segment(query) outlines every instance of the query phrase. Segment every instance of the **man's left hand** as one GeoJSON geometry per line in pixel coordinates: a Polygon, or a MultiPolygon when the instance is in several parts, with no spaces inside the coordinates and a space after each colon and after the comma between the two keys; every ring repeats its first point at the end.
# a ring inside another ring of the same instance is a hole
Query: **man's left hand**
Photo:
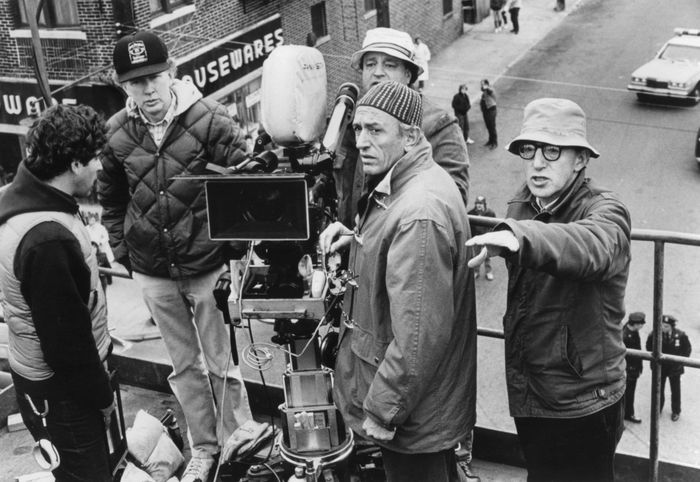
{"type": "Polygon", "coordinates": [[[370,418],[366,417],[363,423],[362,428],[366,433],[370,437],[376,440],[380,440],[387,441],[392,440],[395,435],[396,430],[389,430],[380,425],[370,418]]]}

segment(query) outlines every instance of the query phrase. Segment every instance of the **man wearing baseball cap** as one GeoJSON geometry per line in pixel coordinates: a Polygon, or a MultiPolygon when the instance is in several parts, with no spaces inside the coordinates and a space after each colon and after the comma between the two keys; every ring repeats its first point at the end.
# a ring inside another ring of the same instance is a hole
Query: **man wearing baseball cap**
{"type": "Polygon", "coordinates": [[[624,316],[624,298],[630,262],[630,217],[627,209],[614,193],[599,186],[584,175],[590,157],[599,157],[599,152],[587,141],[585,114],[579,105],[567,99],[543,98],[530,102],[525,108],[521,132],[506,148],[519,157],[524,169],[525,183],[508,205],[506,220],[489,233],[473,237],[466,245],[483,248],[469,264],[477,267],[488,256],[502,256],[506,262],[510,278],[504,319],[506,375],[510,412],[514,419],[530,480],[582,480],[613,481],[615,450],[623,429],[623,397],[625,390],[625,347],[622,340],[622,320],[624,316]]]}
{"type": "Polygon", "coordinates": [[[229,434],[252,417],[240,371],[231,359],[228,333],[213,297],[213,286],[226,269],[229,256],[226,244],[210,241],[208,234],[205,200],[201,183],[174,177],[185,173],[204,173],[208,163],[224,166],[236,164],[245,158],[245,141],[225,108],[217,103],[203,98],[193,84],[175,79],[175,64],[162,40],[152,32],[140,31],[121,38],[115,45],[113,57],[116,80],[128,95],[126,107],[109,119],[108,145],[103,155],[103,169],[98,177],[99,198],[103,208],[103,221],[108,230],[115,258],[131,272],[142,291],[145,302],[160,331],[173,366],[169,379],[173,392],[181,405],[187,422],[192,455],[181,481],[205,481],[219,451],[229,434]]]}
{"type": "MultiPolygon", "coordinates": [[[[379,83],[391,80],[407,85],[413,84],[422,71],[415,58],[415,46],[410,34],[390,28],[380,27],[367,31],[361,49],[351,56],[351,67],[362,73],[362,91],[366,92],[373,86],[379,83]]],[[[465,142],[456,118],[423,97],[423,119],[421,128],[432,148],[434,161],[448,172],[458,187],[465,207],[467,203],[469,183],[469,159],[465,142]]],[[[338,218],[345,225],[352,226],[357,212],[357,202],[366,190],[363,172],[354,140],[353,132],[349,129],[336,158],[334,174],[338,193],[338,218]]]]}
{"type": "Polygon", "coordinates": [[[320,247],[325,254],[350,247],[350,269],[357,278],[356,288],[348,287],[344,311],[348,317],[342,325],[335,374],[334,399],[348,426],[360,436],[370,438],[382,448],[387,481],[437,482],[458,480],[455,448],[475,423],[476,329],[473,277],[467,267],[468,251],[464,244],[470,234],[467,216],[458,190],[447,173],[432,161],[430,145],[420,129],[422,114],[421,95],[399,82],[383,82],[371,88],[359,102],[353,123],[361,163],[370,189],[360,202],[359,222],[354,231],[338,222],[332,224],[320,235],[320,247]]]}

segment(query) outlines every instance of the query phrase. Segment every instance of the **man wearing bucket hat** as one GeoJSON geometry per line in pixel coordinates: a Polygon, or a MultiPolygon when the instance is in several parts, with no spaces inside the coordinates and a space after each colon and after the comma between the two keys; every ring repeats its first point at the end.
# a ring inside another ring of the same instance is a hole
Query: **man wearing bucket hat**
{"type": "MultiPolygon", "coordinates": [[[[351,67],[362,73],[362,90],[366,93],[373,85],[390,80],[409,85],[414,83],[422,71],[415,58],[415,46],[410,34],[390,28],[380,27],[367,31],[361,49],[351,56],[351,67]]],[[[422,131],[432,147],[434,161],[449,173],[459,189],[465,208],[467,203],[469,183],[469,159],[465,142],[456,118],[423,97],[422,131]]],[[[335,161],[334,174],[338,196],[338,219],[347,226],[353,226],[357,211],[357,202],[366,189],[362,167],[356,147],[352,130],[348,129],[335,161]]]]}
{"type": "Polygon", "coordinates": [[[116,80],[128,95],[126,107],[109,119],[108,145],[103,156],[103,169],[98,177],[98,193],[115,258],[129,270],[140,287],[147,306],[160,331],[173,366],[169,382],[183,410],[188,428],[192,457],[181,481],[206,480],[220,448],[233,431],[252,417],[240,370],[231,360],[228,332],[216,307],[213,290],[230,257],[225,244],[211,241],[208,235],[205,200],[201,182],[173,178],[184,173],[204,173],[209,163],[225,166],[238,163],[245,158],[245,140],[223,106],[207,99],[190,83],[174,79],[175,65],[161,39],[152,32],[140,31],[121,38],[115,45],[113,56],[116,80]]]}
{"type": "MultiPolygon", "coordinates": [[[[690,356],[692,349],[690,342],[685,332],[676,327],[678,321],[676,317],[671,315],[663,315],[661,324],[662,332],[662,353],[667,354],[686,357],[690,356]]],[[[665,393],[666,380],[668,379],[671,392],[671,409],[672,407],[671,419],[673,422],[678,421],[681,411],[681,376],[684,372],[683,365],[676,363],[665,363],[661,365],[661,385],[660,389],[661,395],[660,405],[659,409],[662,410],[665,402],[665,393]]],[[[653,344],[653,337],[654,333],[649,333],[646,343],[646,349],[652,352],[653,344]]]]}
{"type": "Polygon", "coordinates": [[[362,165],[371,191],[360,202],[359,222],[354,231],[337,222],[330,225],[319,237],[323,253],[351,247],[349,268],[357,277],[357,285],[346,293],[344,312],[349,316],[342,325],[335,374],[334,398],[348,426],[359,435],[373,439],[382,449],[387,481],[437,482],[458,480],[455,448],[475,423],[476,328],[473,277],[467,267],[468,250],[464,244],[470,234],[467,216],[459,192],[447,173],[432,161],[430,145],[421,132],[421,97],[417,92],[398,82],[384,82],[371,88],[359,102],[353,124],[362,165]]]}
{"type": "Polygon", "coordinates": [[[521,132],[506,148],[521,158],[526,176],[525,183],[508,205],[506,220],[489,233],[474,237],[466,244],[483,249],[469,264],[476,267],[488,256],[503,256],[510,275],[506,311],[504,318],[506,373],[510,412],[513,416],[528,470],[528,480],[587,480],[606,481],[614,479],[613,465],[615,450],[623,429],[623,397],[625,390],[625,349],[622,339],[622,320],[624,316],[624,298],[630,262],[630,217],[627,209],[614,193],[599,186],[584,175],[590,157],[598,157],[599,153],[586,139],[585,113],[576,103],[566,99],[542,98],[529,103],[525,108],[521,132]]]}

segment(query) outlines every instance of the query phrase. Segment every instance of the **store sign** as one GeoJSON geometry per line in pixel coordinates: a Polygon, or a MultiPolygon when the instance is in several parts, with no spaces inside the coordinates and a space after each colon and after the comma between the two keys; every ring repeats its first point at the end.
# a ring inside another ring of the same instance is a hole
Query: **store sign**
{"type": "MultiPolygon", "coordinates": [[[[0,81],[0,124],[19,125],[21,119],[40,114],[44,104],[38,85],[34,83],[0,81]]],[[[118,88],[106,85],[77,85],[56,93],[53,99],[54,103],[72,104],[88,104],[107,118],[123,107],[125,102],[124,97],[118,88]]],[[[51,90],[58,89],[62,85],[50,83],[51,90]]]]}
{"type": "Polygon", "coordinates": [[[259,26],[233,38],[193,59],[178,65],[178,73],[181,78],[193,82],[205,97],[213,93],[227,85],[260,68],[273,49],[283,43],[283,33],[281,23],[281,18],[278,16],[259,26]]]}

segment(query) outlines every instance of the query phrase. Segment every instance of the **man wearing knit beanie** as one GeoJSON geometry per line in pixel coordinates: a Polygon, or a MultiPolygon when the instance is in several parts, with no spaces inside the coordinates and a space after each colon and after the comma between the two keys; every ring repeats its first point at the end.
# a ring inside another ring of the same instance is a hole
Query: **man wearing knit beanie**
{"type": "MultiPolygon", "coordinates": [[[[407,32],[385,27],[378,27],[367,31],[360,50],[353,53],[350,64],[352,68],[360,72],[362,76],[361,92],[366,93],[372,87],[382,82],[395,81],[408,86],[413,84],[422,71],[415,58],[415,45],[411,36],[407,32]]],[[[469,158],[466,146],[457,120],[454,116],[423,97],[423,118],[420,126],[432,149],[434,161],[449,173],[459,189],[463,204],[466,210],[469,184],[469,158]]],[[[367,190],[364,181],[363,173],[352,130],[348,130],[334,162],[334,176],[338,193],[338,219],[349,227],[354,224],[358,200],[367,190]]]]}
{"type": "Polygon", "coordinates": [[[341,327],[340,344],[335,370],[334,399],[348,426],[360,437],[370,438],[382,448],[387,481],[450,482],[459,480],[454,448],[475,423],[476,329],[473,276],[464,264],[469,257],[464,245],[470,234],[469,225],[458,188],[447,173],[432,160],[430,145],[419,128],[423,114],[421,97],[417,92],[398,82],[385,82],[372,87],[359,102],[353,123],[362,168],[369,182],[369,191],[359,203],[359,221],[354,231],[339,222],[333,223],[320,235],[320,245],[324,254],[350,248],[349,266],[357,280],[356,287],[348,287],[344,308],[347,318],[341,327]]]}

